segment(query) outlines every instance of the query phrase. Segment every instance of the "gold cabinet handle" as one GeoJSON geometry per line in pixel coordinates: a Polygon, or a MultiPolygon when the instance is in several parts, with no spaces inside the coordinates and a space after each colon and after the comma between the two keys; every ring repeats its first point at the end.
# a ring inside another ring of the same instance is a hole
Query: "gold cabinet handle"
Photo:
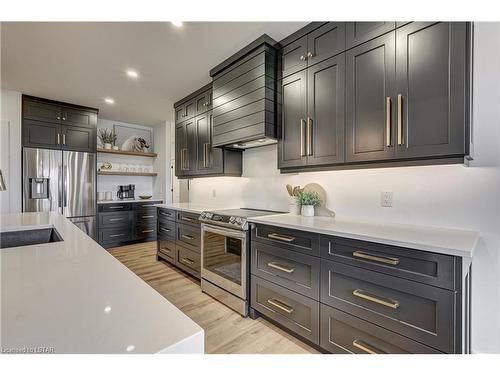
{"type": "Polygon", "coordinates": [[[398,122],[398,133],[397,138],[398,136],[398,145],[402,145],[404,144],[403,131],[403,96],[402,94],[398,94],[398,114],[397,118],[398,122]]]}
{"type": "Polygon", "coordinates": [[[355,339],[352,343],[353,347],[357,348],[369,354],[385,354],[385,352],[381,350],[377,349],[372,346],[368,344],[367,344],[361,340],[355,339]]]}
{"type": "Polygon", "coordinates": [[[191,265],[195,263],[194,261],[188,258],[181,258],[180,260],[181,262],[186,264],[191,265]]]}
{"type": "Polygon", "coordinates": [[[397,265],[401,262],[398,258],[377,256],[369,254],[362,251],[355,251],[352,253],[353,257],[364,259],[386,264],[393,265],[393,266],[397,265]]]}
{"type": "Polygon", "coordinates": [[[310,156],[312,155],[312,134],[313,120],[309,117],[308,116],[307,123],[307,155],[310,156]]]}
{"type": "Polygon", "coordinates": [[[165,228],[161,228],[159,229],[165,232],[169,232],[172,230],[165,228]]]}
{"type": "Polygon", "coordinates": [[[111,206],[108,208],[113,209],[122,209],[125,207],[121,206],[111,206]]]}
{"type": "Polygon", "coordinates": [[[143,230],[142,233],[150,233],[155,231],[152,229],[150,230],[143,230]]]}
{"type": "Polygon", "coordinates": [[[294,237],[283,235],[276,233],[271,233],[267,235],[268,238],[282,241],[289,242],[289,243],[294,241],[295,239],[295,237],[294,237]]]}
{"type": "Polygon", "coordinates": [[[305,61],[306,60],[306,56],[302,55],[301,54],[300,59],[301,61],[305,61]]]}
{"type": "Polygon", "coordinates": [[[57,133],[57,144],[60,145],[61,144],[60,141],[60,135],[61,134],[57,133]]]}
{"type": "Polygon", "coordinates": [[[112,234],[108,237],[117,237],[125,235],[122,233],[120,234],[112,234]]]}
{"type": "Polygon", "coordinates": [[[62,144],[65,145],[66,145],[66,137],[64,133],[62,135],[62,144]]]}
{"type": "Polygon", "coordinates": [[[314,55],[312,52],[308,52],[307,54],[307,58],[311,58],[315,56],[314,55]]]}
{"type": "Polygon", "coordinates": [[[154,215],[143,215],[142,217],[143,219],[146,218],[154,218],[154,215]]]}
{"type": "Polygon", "coordinates": [[[393,309],[397,309],[399,306],[399,302],[388,298],[380,297],[368,292],[358,289],[356,289],[351,293],[355,296],[359,298],[385,306],[393,309]]]}
{"type": "Polygon", "coordinates": [[[186,221],[191,222],[194,220],[188,217],[183,216],[181,217],[180,218],[180,219],[186,221]]]}
{"type": "Polygon", "coordinates": [[[173,251],[167,248],[163,247],[161,249],[160,247],[160,252],[165,252],[163,253],[169,254],[173,251]]]}
{"type": "Polygon", "coordinates": [[[305,151],[305,132],[306,122],[305,120],[301,118],[300,121],[300,155],[301,157],[306,156],[305,151]]]}
{"type": "Polygon", "coordinates": [[[180,236],[183,238],[188,240],[192,240],[195,238],[192,236],[183,234],[183,235],[180,236]]]}
{"type": "Polygon", "coordinates": [[[295,268],[289,268],[285,266],[279,264],[275,262],[270,262],[266,264],[268,266],[275,269],[288,273],[293,273],[295,270],[295,268]]]}
{"type": "Polygon", "coordinates": [[[293,313],[294,310],[295,309],[290,306],[287,305],[280,301],[273,298],[274,299],[268,299],[267,302],[271,305],[289,314],[293,313]]]}
{"type": "Polygon", "coordinates": [[[108,220],[111,222],[120,221],[122,221],[124,220],[124,218],[112,218],[108,220]]]}
{"type": "Polygon", "coordinates": [[[161,215],[167,216],[171,217],[173,215],[169,212],[160,212],[161,215]]]}
{"type": "Polygon", "coordinates": [[[386,146],[389,147],[392,145],[391,121],[391,105],[392,107],[391,97],[386,97],[386,146]]]}

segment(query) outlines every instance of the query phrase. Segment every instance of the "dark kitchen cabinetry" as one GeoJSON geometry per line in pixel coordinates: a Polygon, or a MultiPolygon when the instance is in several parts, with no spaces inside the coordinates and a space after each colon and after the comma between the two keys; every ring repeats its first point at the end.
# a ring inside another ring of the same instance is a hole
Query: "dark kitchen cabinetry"
{"type": "MultiPolygon", "coordinates": [[[[355,22],[346,24],[346,44],[345,61],[337,61],[336,67],[329,67],[328,62],[340,58],[341,54],[306,68],[283,78],[281,94],[281,138],[278,150],[278,165],[282,172],[291,172],[379,165],[406,165],[444,163],[461,163],[468,152],[470,104],[469,85],[470,65],[467,57],[470,53],[470,24],[462,22],[368,22],[355,22]],[[330,106],[324,104],[328,97],[330,106]],[[337,86],[333,89],[334,79],[337,86]]],[[[286,56],[283,56],[283,71],[287,72],[286,56]]],[[[285,45],[281,51],[286,52],[289,45],[285,45]]],[[[297,38],[289,44],[299,43],[297,38]]]]}
{"type": "Polygon", "coordinates": [[[175,173],[178,178],[189,178],[209,176],[220,176],[224,175],[233,176],[241,176],[242,170],[242,157],[241,152],[232,150],[225,150],[213,147],[212,143],[213,137],[213,114],[211,110],[212,104],[212,89],[210,84],[197,91],[181,101],[181,105],[176,103],[176,114],[179,107],[181,112],[188,103],[194,103],[196,111],[200,111],[197,115],[176,124],[175,137],[175,173]]]}
{"type": "Polygon", "coordinates": [[[22,132],[23,146],[28,147],[47,148],[87,152],[96,152],[96,141],[97,109],[87,108],[72,105],[28,96],[23,96],[23,121],[22,132]]]}
{"type": "Polygon", "coordinates": [[[345,54],[340,54],[283,79],[282,86],[282,111],[281,138],[279,142],[279,168],[340,163],[344,161],[344,146],[345,112],[344,108],[345,66],[345,54]]]}
{"type": "Polygon", "coordinates": [[[157,213],[155,205],[163,202],[161,201],[149,201],[145,202],[117,202],[102,204],[98,205],[98,243],[105,248],[109,248],[119,246],[123,246],[128,244],[149,241],[155,241],[157,233],[157,213]]]}

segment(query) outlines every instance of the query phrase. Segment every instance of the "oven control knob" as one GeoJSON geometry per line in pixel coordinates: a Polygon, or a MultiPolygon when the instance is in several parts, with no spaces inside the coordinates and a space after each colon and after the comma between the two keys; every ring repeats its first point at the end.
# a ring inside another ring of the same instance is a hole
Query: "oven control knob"
{"type": "Polygon", "coordinates": [[[206,213],[204,212],[202,212],[200,216],[200,219],[205,219],[206,217],[206,213]]]}
{"type": "Polygon", "coordinates": [[[229,222],[230,224],[234,224],[236,222],[236,218],[234,217],[230,217],[229,222]]]}

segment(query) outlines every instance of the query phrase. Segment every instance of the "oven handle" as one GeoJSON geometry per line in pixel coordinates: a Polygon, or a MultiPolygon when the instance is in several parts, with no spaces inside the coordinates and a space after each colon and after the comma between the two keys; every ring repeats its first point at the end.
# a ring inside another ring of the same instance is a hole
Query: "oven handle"
{"type": "Polygon", "coordinates": [[[226,228],[215,226],[210,224],[202,223],[201,229],[203,234],[205,232],[210,232],[224,236],[246,239],[247,237],[247,231],[233,230],[235,229],[226,228]]]}

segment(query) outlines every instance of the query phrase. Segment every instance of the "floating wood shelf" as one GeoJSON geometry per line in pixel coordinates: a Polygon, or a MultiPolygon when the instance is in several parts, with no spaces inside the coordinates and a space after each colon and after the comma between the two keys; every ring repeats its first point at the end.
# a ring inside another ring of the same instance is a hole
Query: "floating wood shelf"
{"type": "Polygon", "coordinates": [[[148,157],[157,157],[157,153],[147,153],[139,152],[125,151],[119,150],[107,149],[97,148],[97,152],[100,153],[118,154],[121,155],[137,156],[148,157]]]}
{"type": "Polygon", "coordinates": [[[120,172],[102,171],[98,171],[97,174],[100,175],[105,175],[124,176],[157,176],[157,173],[143,172],[120,172]]]}

